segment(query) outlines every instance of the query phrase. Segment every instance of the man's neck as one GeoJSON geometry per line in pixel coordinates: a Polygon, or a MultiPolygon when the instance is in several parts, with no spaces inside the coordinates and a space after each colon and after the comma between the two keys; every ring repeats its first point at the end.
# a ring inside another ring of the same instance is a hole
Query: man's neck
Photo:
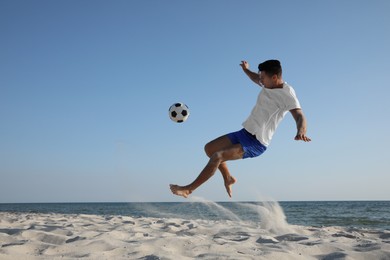
{"type": "Polygon", "coordinates": [[[278,89],[283,88],[284,84],[284,82],[285,81],[281,80],[279,81],[274,85],[268,88],[271,89],[278,89]]]}

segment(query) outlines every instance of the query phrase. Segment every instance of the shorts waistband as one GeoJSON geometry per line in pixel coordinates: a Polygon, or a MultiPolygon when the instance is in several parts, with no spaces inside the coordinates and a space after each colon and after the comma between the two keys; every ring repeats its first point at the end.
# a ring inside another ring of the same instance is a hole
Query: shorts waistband
{"type": "Polygon", "coordinates": [[[244,128],[244,131],[249,135],[256,139],[257,139],[256,135],[252,134],[249,132],[244,128]]]}

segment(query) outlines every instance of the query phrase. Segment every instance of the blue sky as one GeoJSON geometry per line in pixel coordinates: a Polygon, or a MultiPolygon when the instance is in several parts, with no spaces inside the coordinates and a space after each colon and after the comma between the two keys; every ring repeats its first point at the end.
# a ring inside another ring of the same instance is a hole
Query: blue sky
{"type": "MultiPolygon", "coordinates": [[[[254,105],[260,89],[247,78],[238,65],[245,58],[255,71],[258,63],[268,59],[280,59],[284,69],[283,79],[295,88],[308,121],[308,135],[314,141],[307,143],[293,141],[297,129],[291,115],[287,113],[266,153],[257,158],[235,161],[228,164],[232,173],[238,180],[233,189],[233,201],[252,200],[269,197],[279,200],[390,200],[389,120],[390,16],[390,2],[386,0],[276,1],[29,1],[2,0],[0,6],[0,202],[184,201],[170,193],[168,183],[187,184],[197,176],[207,162],[203,149],[205,143],[219,136],[239,129],[254,105]],[[168,117],[168,107],[175,102],[184,102],[191,108],[191,115],[186,123],[176,125],[168,117]]],[[[228,200],[220,173],[194,192],[196,196],[218,201],[228,200]]]]}

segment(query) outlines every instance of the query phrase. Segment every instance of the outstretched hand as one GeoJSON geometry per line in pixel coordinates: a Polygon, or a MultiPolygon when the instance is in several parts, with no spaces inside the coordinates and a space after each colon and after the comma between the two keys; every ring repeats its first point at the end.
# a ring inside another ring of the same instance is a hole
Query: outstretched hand
{"type": "Polygon", "coordinates": [[[301,140],[305,142],[309,142],[312,140],[304,134],[297,134],[294,139],[298,141],[301,140]]]}
{"type": "Polygon", "coordinates": [[[249,65],[247,61],[241,61],[240,67],[241,66],[245,71],[245,69],[249,69],[249,65]]]}

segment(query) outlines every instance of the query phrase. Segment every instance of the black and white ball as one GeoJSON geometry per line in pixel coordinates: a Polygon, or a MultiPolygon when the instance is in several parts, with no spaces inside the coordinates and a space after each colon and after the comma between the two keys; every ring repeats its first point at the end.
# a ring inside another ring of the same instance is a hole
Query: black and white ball
{"type": "Polygon", "coordinates": [[[190,112],[188,106],[183,103],[174,103],[169,109],[169,116],[172,121],[179,123],[181,123],[187,120],[190,114],[190,112]]]}

